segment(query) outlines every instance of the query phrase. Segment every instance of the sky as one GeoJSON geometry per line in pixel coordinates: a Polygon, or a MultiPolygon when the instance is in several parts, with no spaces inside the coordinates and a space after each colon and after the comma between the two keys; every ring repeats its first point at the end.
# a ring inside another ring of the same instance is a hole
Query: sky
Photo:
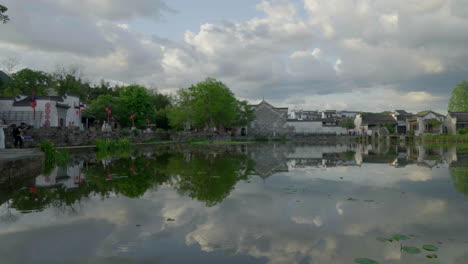
{"type": "Polygon", "coordinates": [[[451,92],[457,83],[468,79],[468,15],[468,1],[464,0],[242,0],[170,0],[2,0],[1,4],[8,6],[9,23],[0,25],[0,60],[17,57],[23,67],[52,72],[59,66],[78,65],[86,79],[96,83],[101,79],[124,84],[140,83],[164,93],[171,93],[210,77],[220,80],[227,84],[238,98],[257,103],[263,98],[274,105],[293,109],[322,110],[326,109],[372,111],[403,109],[414,112],[430,109],[445,113],[451,92]]]}

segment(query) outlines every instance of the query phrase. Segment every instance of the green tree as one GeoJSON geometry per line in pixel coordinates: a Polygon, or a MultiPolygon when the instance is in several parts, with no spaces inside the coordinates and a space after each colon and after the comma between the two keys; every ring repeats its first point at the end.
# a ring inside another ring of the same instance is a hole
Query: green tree
{"type": "Polygon", "coordinates": [[[188,123],[192,128],[207,129],[215,127],[222,131],[222,128],[231,127],[239,125],[245,125],[254,119],[252,110],[245,101],[241,102],[235,98],[231,90],[223,83],[217,80],[208,77],[206,80],[190,87],[191,88],[179,90],[177,103],[169,115],[170,124],[174,127],[181,128],[186,127],[188,123]]]}
{"type": "Polygon", "coordinates": [[[255,119],[255,116],[254,111],[247,101],[243,100],[245,101],[238,101],[237,106],[237,110],[236,112],[237,116],[232,125],[235,126],[240,126],[238,127],[246,126],[255,119]]]}
{"type": "Polygon", "coordinates": [[[450,99],[448,109],[451,112],[467,112],[468,110],[468,82],[466,81],[460,82],[462,83],[457,84],[455,88],[453,89],[451,98],[450,99]]]}
{"type": "Polygon", "coordinates": [[[52,85],[52,81],[50,77],[47,73],[41,71],[37,71],[30,69],[26,68],[12,74],[13,81],[8,84],[8,88],[12,91],[16,91],[26,95],[30,95],[34,93],[41,96],[48,95],[48,90],[52,85]]]}
{"type": "Polygon", "coordinates": [[[0,22],[4,23],[4,24],[8,22],[10,20],[8,16],[4,14],[6,13],[4,12],[7,12],[8,8],[2,5],[0,5],[0,22]]]}
{"type": "Polygon", "coordinates": [[[161,94],[155,91],[154,90],[151,94],[151,100],[153,105],[155,109],[155,114],[153,118],[151,118],[151,123],[156,123],[157,127],[162,129],[166,129],[166,130],[170,128],[168,116],[168,114],[171,108],[172,104],[172,99],[171,97],[167,95],[161,94]]]}
{"type": "Polygon", "coordinates": [[[83,101],[88,101],[91,90],[92,89],[89,82],[85,81],[80,77],[78,68],[74,67],[70,67],[68,70],[64,69],[58,72],[51,75],[51,78],[53,86],[58,95],[72,94],[79,95],[83,101]]]}
{"type": "Polygon", "coordinates": [[[119,122],[123,126],[129,126],[133,123],[130,117],[133,112],[135,115],[135,125],[142,125],[146,124],[146,118],[154,117],[155,113],[155,109],[152,103],[151,97],[148,91],[144,87],[137,85],[132,85],[123,88],[120,92],[119,105],[117,114],[119,122]]]}
{"type": "Polygon", "coordinates": [[[100,95],[94,100],[89,104],[85,111],[86,114],[95,118],[102,121],[107,120],[107,112],[105,111],[106,107],[109,107],[113,113],[118,113],[119,111],[118,106],[119,108],[119,99],[111,95],[100,95]]]}
{"type": "Polygon", "coordinates": [[[343,119],[341,123],[341,127],[348,129],[354,129],[355,127],[354,120],[351,118],[346,118],[344,119],[343,119]]]}
{"type": "Polygon", "coordinates": [[[194,117],[194,113],[192,103],[191,93],[186,89],[181,89],[177,91],[177,101],[174,107],[169,111],[168,115],[169,123],[171,127],[179,130],[187,128],[190,124],[194,117]]]}
{"type": "Polygon", "coordinates": [[[100,83],[96,85],[93,86],[89,91],[87,98],[82,98],[85,100],[93,100],[97,98],[98,96],[103,95],[107,95],[118,96],[119,92],[117,91],[117,87],[112,87],[109,82],[105,82],[107,81],[101,79],[100,83]]]}

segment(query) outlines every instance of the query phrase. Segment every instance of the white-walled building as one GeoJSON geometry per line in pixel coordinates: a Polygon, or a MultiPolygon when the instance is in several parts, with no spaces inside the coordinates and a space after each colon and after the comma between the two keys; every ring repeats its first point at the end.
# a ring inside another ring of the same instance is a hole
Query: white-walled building
{"type": "Polygon", "coordinates": [[[449,134],[454,134],[452,135],[458,134],[459,129],[468,128],[468,112],[449,112],[445,118],[444,123],[445,131],[449,134]]]}
{"type": "Polygon", "coordinates": [[[428,134],[438,134],[443,133],[443,124],[445,117],[442,115],[433,111],[428,110],[424,111],[418,113],[412,117],[407,119],[407,125],[408,131],[414,131],[415,136],[420,136],[428,134]]]}
{"type": "Polygon", "coordinates": [[[78,96],[73,95],[57,96],[36,96],[36,103],[35,112],[31,106],[33,100],[31,96],[20,95],[16,97],[8,97],[0,98],[0,118],[4,120],[7,124],[19,124],[23,122],[34,127],[48,126],[55,127],[66,127],[73,123],[76,126],[81,127],[81,119],[83,107],[78,96]]]}

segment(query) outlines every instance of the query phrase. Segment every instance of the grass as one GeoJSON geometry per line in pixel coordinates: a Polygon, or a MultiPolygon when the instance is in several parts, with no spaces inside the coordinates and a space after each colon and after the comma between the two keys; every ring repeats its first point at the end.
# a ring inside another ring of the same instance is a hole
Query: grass
{"type": "Polygon", "coordinates": [[[98,160],[105,159],[103,158],[118,157],[126,157],[130,156],[132,148],[131,143],[128,139],[124,139],[112,140],[108,139],[104,140],[97,139],[99,140],[96,140],[96,150],[97,148],[96,156],[98,160]]]}
{"type": "Polygon", "coordinates": [[[468,134],[460,135],[456,135],[442,134],[440,135],[425,135],[423,139],[425,143],[467,143],[468,145],[468,134]]]}
{"type": "Polygon", "coordinates": [[[109,140],[111,139],[102,140],[98,139],[97,141],[96,139],[96,148],[98,151],[111,152],[126,151],[131,149],[131,144],[129,140],[127,139],[109,140]]]}
{"type": "Polygon", "coordinates": [[[175,142],[171,140],[147,140],[149,141],[144,141],[144,143],[162,143],[171,142],[175,142]]]}

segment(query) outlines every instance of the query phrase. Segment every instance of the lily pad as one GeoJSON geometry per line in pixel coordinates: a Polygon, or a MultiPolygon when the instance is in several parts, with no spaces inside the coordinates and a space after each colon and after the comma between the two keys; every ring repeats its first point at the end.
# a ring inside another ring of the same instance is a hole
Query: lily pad
{"type": "Polygon", "coordinates": [[[426,255],[427,258],[433,259],[438,258],[438,255],[436,254],[429,254],[431,255],[426,255]]]}
{"type": "Polygon", "coordinates": [[[410,237],[398,234],[396,234],[392,236],[391,239],[398,241],[402,240],[406,240],[410,239],[410,237]]]}
{"type": "Polygon", "coordinates": [[[355,261],[355,263],[364,264],[378,264],[380,263],[376,261],[368,258],[357,258],[353,261],[355,261]]]}
{"type": "Polygon", "coordinates": [[[167,218],[166,221],[175,221],[175,219],[169,218],[167,218]]]}
{"type": "Polygon", "coordinates": [[[346,199],[349,201],[358,201],[358,199],[350,197],[346,199]]]}
{"type": "Polygon", "coordinates": [[[402,247],[402,250],[408,253],[413,254],[417,254],[421,253],[421,250],[419,248],[413,247],[402,247]]]}
{"type": "Polygon", "coordinates": [[[433,245],[424,245],[423,248],[424,249],[427,251],[437,251],[438,249],[439,248],[433,245]]]}

